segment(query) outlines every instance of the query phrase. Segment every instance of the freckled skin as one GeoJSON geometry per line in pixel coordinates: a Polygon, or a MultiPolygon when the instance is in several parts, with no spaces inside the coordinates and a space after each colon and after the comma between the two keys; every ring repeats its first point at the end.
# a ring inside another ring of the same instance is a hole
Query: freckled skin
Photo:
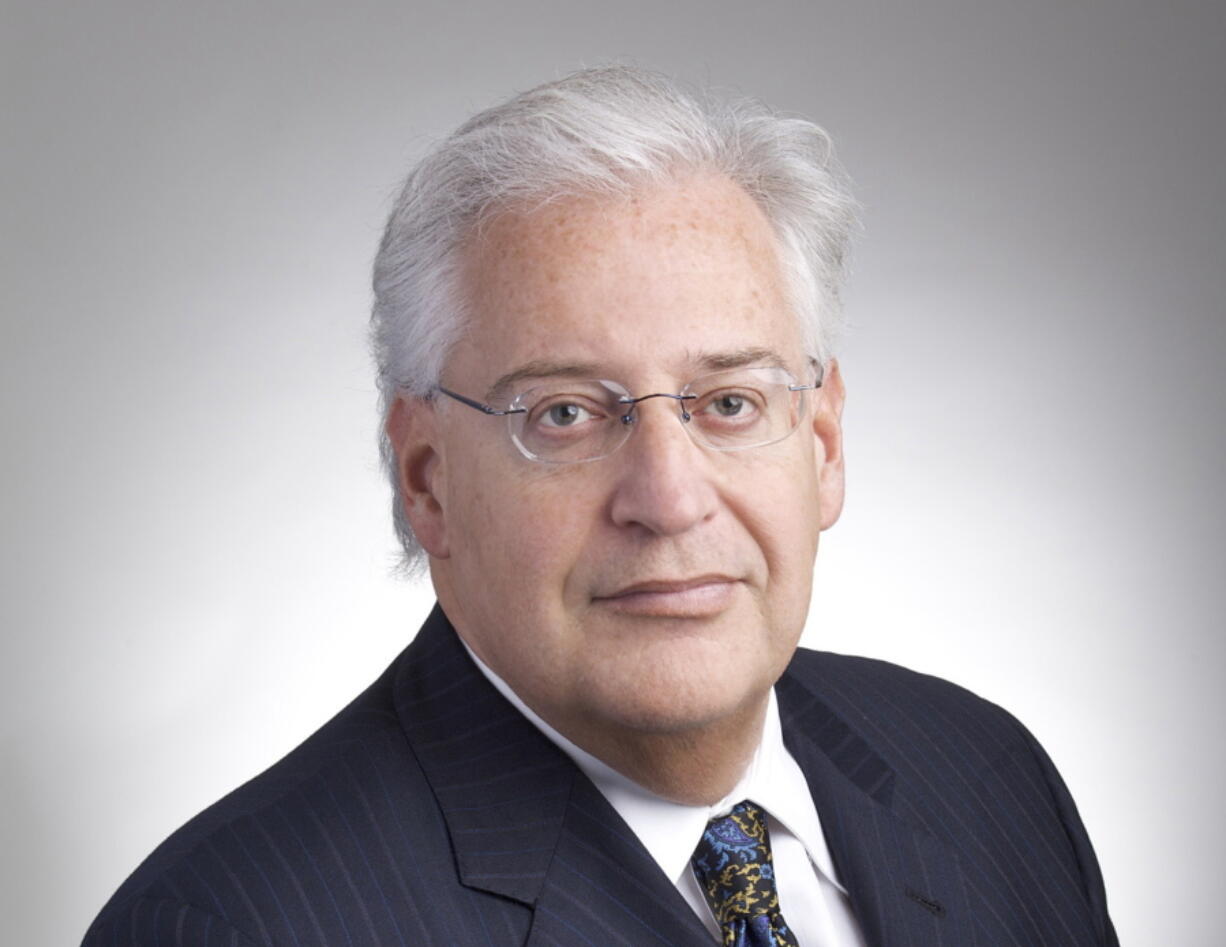
{"type": "MultiPolygon", "coordinates": [[[[777,445],[733,454],[708,451],[691,442],[672,403],[660,398],[640,405],[636,431],[616,455],[594,463],[552,467],[527,461],[511,445],[503,423],[451,402],[405,406],[388,425],[405,473],[406,511],[431,557],[431,574],[441,603],[466,641],[533,709],[569,738],[641,783],[672,798],[696,801],[730,789],[759,735],[767,694],[794,651],[807,611],[819,531],[835,522],[841,502],[840,383],[835,367],[831,383],[811,401],[800,429],[777,445]],[[686,579],[711,573],[728,578],[729,597],[718,613],[689,617],[625,614],[609,604],[608,595],[637,581],[686,579]]],[[[570,199],[524,214],[507,211],[484,227],[462,258],[473,321],[446,364],[444,385],[479,398],[499,376],[536,359],[591,364],[635,393],[674,392],[704,370],[695,356],[764,346],[780,354],[798,378],[809,372],[797,322],[785,302],[771,227],[753,201],[733,182],[706,174],[615,202],[570,199]]]]}

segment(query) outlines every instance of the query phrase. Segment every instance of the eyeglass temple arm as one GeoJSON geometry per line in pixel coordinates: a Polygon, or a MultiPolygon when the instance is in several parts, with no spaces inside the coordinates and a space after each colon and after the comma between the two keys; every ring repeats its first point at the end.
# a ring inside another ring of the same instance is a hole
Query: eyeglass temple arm
{"type": "Polygon", "coordinates": [[[821,388],[824,380],[825,366],[820,363],[816,363],[816,378],[814,383],[810,385],[788,385],[790,391],[816,390],[821,388]]]}
{"type": "Polygon", "coordinates": [[[436,386],[436,390],[461,403],[492,416],[504,416],[519,413],[525,413],[525,408],[497,409],[452,391],[440,385],[436,386]]]}

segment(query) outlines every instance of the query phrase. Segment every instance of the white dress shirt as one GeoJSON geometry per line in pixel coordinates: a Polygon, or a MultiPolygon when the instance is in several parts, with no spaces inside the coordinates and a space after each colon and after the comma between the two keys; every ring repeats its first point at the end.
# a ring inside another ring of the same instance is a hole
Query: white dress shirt
{"type": "Polygon", "coordinates": [[[645,789],[566,739],[525,705],[509,686],[468,648],[470,656],[485,676],[531,723],[573,760],[612,805],[712,934],[713,940],[720,941],[718,926],[690,866],[690,859],[710,819],[727,815],[736,803],[749,798],[768,813],[768,824],[781,912],[802,947],[867,947],[837,876],[803,772],[784,746],[775,693],[771,690],[762,739],[741,779],[725,798],[713,806],[690,806],[671,802],[645,789]]]}

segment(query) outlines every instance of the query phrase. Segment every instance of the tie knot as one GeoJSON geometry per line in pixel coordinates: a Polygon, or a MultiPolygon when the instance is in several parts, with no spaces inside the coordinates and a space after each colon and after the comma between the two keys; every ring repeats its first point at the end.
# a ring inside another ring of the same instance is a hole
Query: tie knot
{"type": "Polygon", "coordinates": [[[780,915],[767,827],[764,814],[760,808],[747,800],[737,804],[727,816],[709,822],[692,858],[693,871],[724,934],[726,944],[759,943],[752,935],[755,928],[768,937],[760,943],[795,944],[780,915]]]}

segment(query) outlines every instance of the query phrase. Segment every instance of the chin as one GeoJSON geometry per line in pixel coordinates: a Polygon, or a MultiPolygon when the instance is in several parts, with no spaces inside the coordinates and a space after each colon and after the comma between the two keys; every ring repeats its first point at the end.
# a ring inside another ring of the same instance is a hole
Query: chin
{"type": "Polygon", "coordinates": [[[674,654],[662,660],[660,656],[630,665],[619,661],[615,671],[608,668],[592,680],[587,690],[587,701],[593,713],[604,719],[616,721],[625,728],[648,733],[678,733],[715,724],[765,697],[775,680],[766,668],[739,665],[724,653],[674,654]]]}

